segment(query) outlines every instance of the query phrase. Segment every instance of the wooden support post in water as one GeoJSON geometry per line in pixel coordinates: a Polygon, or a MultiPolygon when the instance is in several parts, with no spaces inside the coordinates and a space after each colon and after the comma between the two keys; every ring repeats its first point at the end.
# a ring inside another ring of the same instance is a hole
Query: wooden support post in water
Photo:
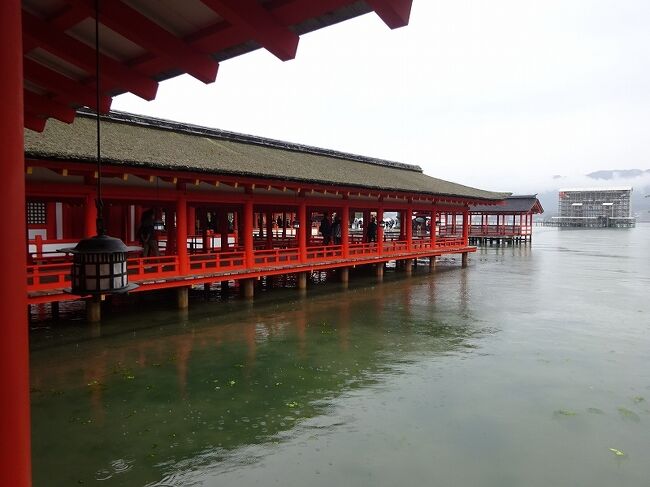
{"type": "Polygon", "coordinates": [[[344,267],[340,269],[340,280],[343,288],[347,288],[348,287],[349,279],[349,267],[344,267]]]}
{"type": "Polygon", "coordinates": [[[60,312],[59,303],[58,301],[53,301],[51,304],[51,310],[52,320],[54,321],[58,321],[60,316],[60,312]]]}
{"type": "Polygon", "coordinates": [[[307,287],[307,272],[301,272],[297,274],[297,288],[302,291],[306,291],[307,287]]]}
{"type": "Polygon", "coordinates": [[[384,271],[384,263],[379,263],[377,264],[376,265],[376,270],[377,280],[378,282],[382,282],[383,281],[384,271]]]}
{"type": "Polygon", "coordinates": [[[436,258],[435,256],[431,256],[429,260],[429,268],[430,272],[431,272],[435,271],[436,263],[436,258]]]}
{"type": "Polygon", "coordinates": [[[412,259],[406,259],[404,262],[404,263],[405,274],[408,276],[412,275],[412,270],[413,264],[412,259]]]}
{"type": "Polygon", "coordinates": [[[88,323],[97,323],[101,321],[101,298],[98,296],[86,300],[86,314],[88,323]]]}
{"type": "Polygon", "coordinates": [[[181,287],[177,289],[177,305],[178,309],[187,309],[189,306],[189,287],[181,287]]]}
{"type": "Polygon", "coordinates": [[[468,252],[463,252],[462,255],[462,268],[466,268],[468,264],[468,252]]]}
{"type": "Polygon", "coordinates": [[[241,285],[244,298],[249,299],[253,299],[254,297],[254,284],[255,280],[251,278],[247,279],[242,279],[240,282],[241,285]]]}

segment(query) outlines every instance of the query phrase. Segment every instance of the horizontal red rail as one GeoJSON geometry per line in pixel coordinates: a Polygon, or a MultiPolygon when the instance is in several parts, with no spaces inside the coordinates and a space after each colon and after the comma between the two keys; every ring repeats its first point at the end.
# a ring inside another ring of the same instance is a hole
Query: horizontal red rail
{"type": "Polygon", "coordinates": [[[128,259],[127,263],[127,267],[130,281],[136,282],[148,280],[152,280],[174,276],[178,274],[179,264],[177,256],[163,256],[161,257],[149,257],[128,259]]]}
{"type": "Polygon", "coordinates": [[[466,246],[463,238],[441,238],[436,241],[435,249],[448,249],[456,247],[461,248],[466,246]]]}
{"type": "Polygon", "coordinates": [[[403,253],[408,251],[408,244],[406,241],[396,240],[394,241],[383,242],[383,250],[384,254],[388,254],[403,253]]]}
{"type": "MultiPolygon", "coordinates": [[[[237,271],[252,272],[261,272],[272,267],[298,267],[305,264],[314,265],[333,263],[339,264],[344,260],[343,245],[307,246],[305,263],[300,261],[300,248],[296,247],[254,250],[252,264],[246,263],[246,254],[243,250],[237,249],[231,251],[190,254],[188,258],[188,274],[184,276],[180,274],[180,263],[177,255],[153,257],[138,257],[128,259],[127,263],[130,280],[135,283],[148,284],[158,281],[162,282],[176,278],[187,279],[204,279],[206,274],[220,274],[237,271]]],[[[412,241],[410,251],[407,242],[398,240],[382,242],[382,255],[378,253],[378,242],[360,243],[349,244],[347,258],[355,261],[389,257],[393,255],[405,255],[430,254],[440,251],[450,253],[454,251],[466,251],[467,246],[463,238],[459,237],[450,238],[438,237],[433,245],[429,237],[412,241]]],[[[27,281],[28,293],[59,291],[70,286],[70,271],[71,261],[60,263],[52,263],[32,265],[27,266],[27,281]]]]}
{"type": "Polygon", "coordinates": [[[343,257],[343,249],[342,245],[329,245],[327,246],[315,246],[307,247],[306,251],[307,255],[307,260],[310,261],[330,260],[343,257]]]}
{"type": "Polygon", "coordinates": [[[255,250],[253,256],[254,260],[253,267],[259,267],[283,265],[294,263],[298,263],[300,259],[298,247],[293,248],[279,249],[255,250]]]}
{"type": "Polygon", "coordinates": [[[189,256],[189,265],[190,273],[197,274],[245,269],[245,253],[242,251],[234,251],[232,252],[222,252],[206,254],[195,254],[189,256]]]}
{"type": "Polygon", "coordinates": [[[479,236],[511,236],[532,235],[532,227],[528,225],[473,225],[470,228],[470,236],[474,237],[479,236]]]}
{"type": "Polygon", "coordinates": [[[31,265],[27,266],[27,283],[28,291],[44,291],[69,287],[70,285],[71,263],[63,263],[61,264],[49,264],[31,265]]]}
{"type": "Polygon", "coordinates": [[[377,243],[373,242],[368,243],[361,243],[353,244],[349,245],[348,253],[351,257],[363,255],[373,255],[377,253],[377,243]]]}

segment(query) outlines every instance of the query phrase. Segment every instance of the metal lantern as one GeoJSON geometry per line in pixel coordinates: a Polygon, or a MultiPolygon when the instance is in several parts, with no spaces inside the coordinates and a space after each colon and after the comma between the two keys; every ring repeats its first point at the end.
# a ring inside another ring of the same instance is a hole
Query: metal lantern
{"type": "Polygon", "coordinates": [[[140,247],[128,247],[119,239],[102,234],[82,240],[73,248],[61,249],[61,251],[73,254],[72,283],[71,293],[79,295],[97,295],[128,292],[138,286],[128,282],[127,256],[128,251],[137,251],[140,247]]]}
{"type": "Polygon", "coordinates": [[[295,220],[294,219],[293,225],[292,225],[294,229],[298,229],[300,228],[300,224],[299,221],[295,220]]]}

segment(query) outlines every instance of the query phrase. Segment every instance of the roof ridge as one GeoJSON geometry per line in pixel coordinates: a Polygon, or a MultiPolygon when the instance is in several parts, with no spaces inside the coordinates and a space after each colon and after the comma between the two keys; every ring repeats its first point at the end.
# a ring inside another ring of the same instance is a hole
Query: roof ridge
{"type": "MultiPolygon", "coordinates": [[[[340,159],[416,172],[423,173],[421,166],[376,158],[340,151],[264,137],[235,132],[204,126],[126,112],[113,110],[106,115],[101,115],[102,119],[128,124],[153,127],[160,129],[205,136],[255,145],[331,157],[340,159]]],[[[86,109],[79,109],[77,114],[87,117],[96,116],[93,111],[86,109]]]]}

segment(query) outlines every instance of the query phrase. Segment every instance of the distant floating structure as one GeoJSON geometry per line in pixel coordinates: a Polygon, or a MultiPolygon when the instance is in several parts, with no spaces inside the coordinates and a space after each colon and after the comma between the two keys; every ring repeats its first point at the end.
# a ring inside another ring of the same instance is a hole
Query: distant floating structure
{"type": "Polygon", "coordinates": [[[635,227],[636,221],[631,212],[631,199],[632,187],[611,187],[607,188],[582,188],[560,189],[558,196],[558,216],[553,218],[547,223],[553,226],[568,227],[603,228],[628,228],[635,227]]]}

